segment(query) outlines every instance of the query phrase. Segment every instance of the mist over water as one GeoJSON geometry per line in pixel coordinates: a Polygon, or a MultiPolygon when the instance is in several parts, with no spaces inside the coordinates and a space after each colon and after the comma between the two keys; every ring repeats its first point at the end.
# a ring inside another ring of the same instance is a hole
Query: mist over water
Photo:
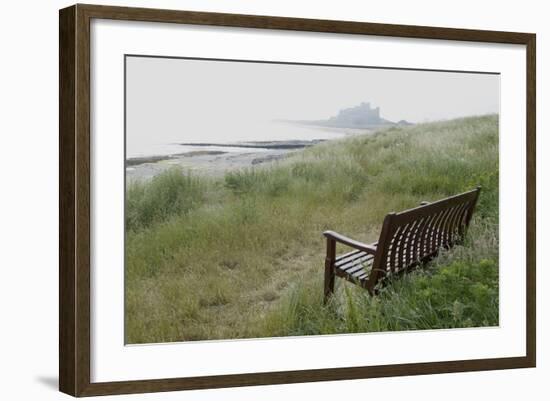
{"type": "Polygon", "coordinates": [[[218,150],[228,152],[257,152],[263,149],[253,148],[204,146],[198,147],[186,145],[180,143],[201,143],[234,144],[242,142],[300,140],[331,139],[341,138],[347,135],[345,130],[340,130],[328,127],[318,127],[273,121],[259,121],[255,122],[247,121],[227,123],[227,121],[222,124],[216,124],[215,122],[205,123],[201,125],[192,125],[179,134],[172,132],[156,132],[149,135],[136,136],[128,135],[126,141],[127,158],[163,155],[168,155],[187,152],[195,150],[218,150]]]}

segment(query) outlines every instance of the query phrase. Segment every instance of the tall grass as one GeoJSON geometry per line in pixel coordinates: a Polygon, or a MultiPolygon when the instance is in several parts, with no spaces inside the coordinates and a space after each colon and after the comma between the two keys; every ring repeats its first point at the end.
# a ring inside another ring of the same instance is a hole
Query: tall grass
{"type": "Polygon", "coordinates": [[[206,184],[196,177],[181,174],[178,170],[171,170],[154,177],[150,183],[131,182],[127,188],[126,206],[126,230],[132,230],[147,227],[154,223],[162,222],[175,215],[185,214],[200,204],[204,199],[206,184]]]}
{"type": "Polygon", "coordinates": [[[132,343],[373,331],[498,325],[498,118],[493,115],[406,127],[391,128],[373,135],[365,135],[317,145],[267,168],[244,169],[219,179],[191,176],[172,171],[156,177],[150,182],[130,185],[127,190],[126,293],[126,341],[132,343]],[[473,188],[482,184],[483,189],[466,244],[443,254],[427,267],[392,283],[377,298],[371,298],[362,290],[339,279],[336,295],[327,307],[321,303],[324,250],[322,231],[329,228],[366,241],[377,241],[384,214],[416,206],[421,200],[434,200],[473,188]]]}

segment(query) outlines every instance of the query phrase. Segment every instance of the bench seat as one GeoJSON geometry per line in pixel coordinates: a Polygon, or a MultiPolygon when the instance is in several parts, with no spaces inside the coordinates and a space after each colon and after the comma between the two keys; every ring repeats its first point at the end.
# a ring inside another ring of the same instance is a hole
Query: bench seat
{"type": "Polygon", "coordinates": [[[433,202],[422,202],[420,206],[397,213],[393,212],[387,214],[384,220],[378,241],[371,244],[364,243],[333,231],[326,231],[322,234],[327,238],[327,248],[325,262],[325,282],[324,287],[325,303],[334,290],[335,277],[341,277],[368,290],[371,295],[375,295],[380,287],[387,282],[386,278],[404,273],[432,259],[443,248],[447,249],[462,241],[469,225],[481,188],[476,189],[433,202]],[[336,254],[336,243],[346,245],[354,250],[340,255],[336,254]]]}
{"type": "Polygon", "coordinates": [[[351,281],[353,281],[362,286],[366,285],[366,281],[372,267],[374,256],[363,251],[357,250],[337,256],[334,265],[336,275],[351,281]]]}

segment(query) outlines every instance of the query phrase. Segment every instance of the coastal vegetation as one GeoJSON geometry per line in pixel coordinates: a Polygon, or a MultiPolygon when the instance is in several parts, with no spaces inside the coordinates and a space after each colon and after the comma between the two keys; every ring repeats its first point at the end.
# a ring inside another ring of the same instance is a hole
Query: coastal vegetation
{"type": "Polygon", "coordinates": [[[300,335],[491,326],[498,325],[498,116],[490,115],[408,126],[395,126],[373,133],[320,143],[296,152],[286,158],[257,166],[228,172],[222,177],[198,176],[175,168],[147,180],[130,182],[126,190],[125,339],[127,343],[142,343],[300,335]],[[408,209],[425,200],[431,201],[472,189],[479,185],[483,187],[465,244],[444,252],[427,266],[390,283],[377,297],[370,297],[367,292],[342,280],[337,280],[336,294],[326,306],[322,303],[325,242],[321,232],[331,229],[366,242],[376,242],[384,216],[389,212],[408,209]]]}

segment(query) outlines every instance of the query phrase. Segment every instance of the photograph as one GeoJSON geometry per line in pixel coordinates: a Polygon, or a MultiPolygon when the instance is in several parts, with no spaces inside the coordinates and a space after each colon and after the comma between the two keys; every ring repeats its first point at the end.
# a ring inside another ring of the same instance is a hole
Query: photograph
{"type": "Polygon", "coordinates": [[[499,327],[499,144],[500,74],[495,72],[405,69],[380,66],[311,64],[279,61],[214,59],[136,54],[124,55],[125,194],[124,207],[124,344],[139,344],[427,330],[499,327]]]}

